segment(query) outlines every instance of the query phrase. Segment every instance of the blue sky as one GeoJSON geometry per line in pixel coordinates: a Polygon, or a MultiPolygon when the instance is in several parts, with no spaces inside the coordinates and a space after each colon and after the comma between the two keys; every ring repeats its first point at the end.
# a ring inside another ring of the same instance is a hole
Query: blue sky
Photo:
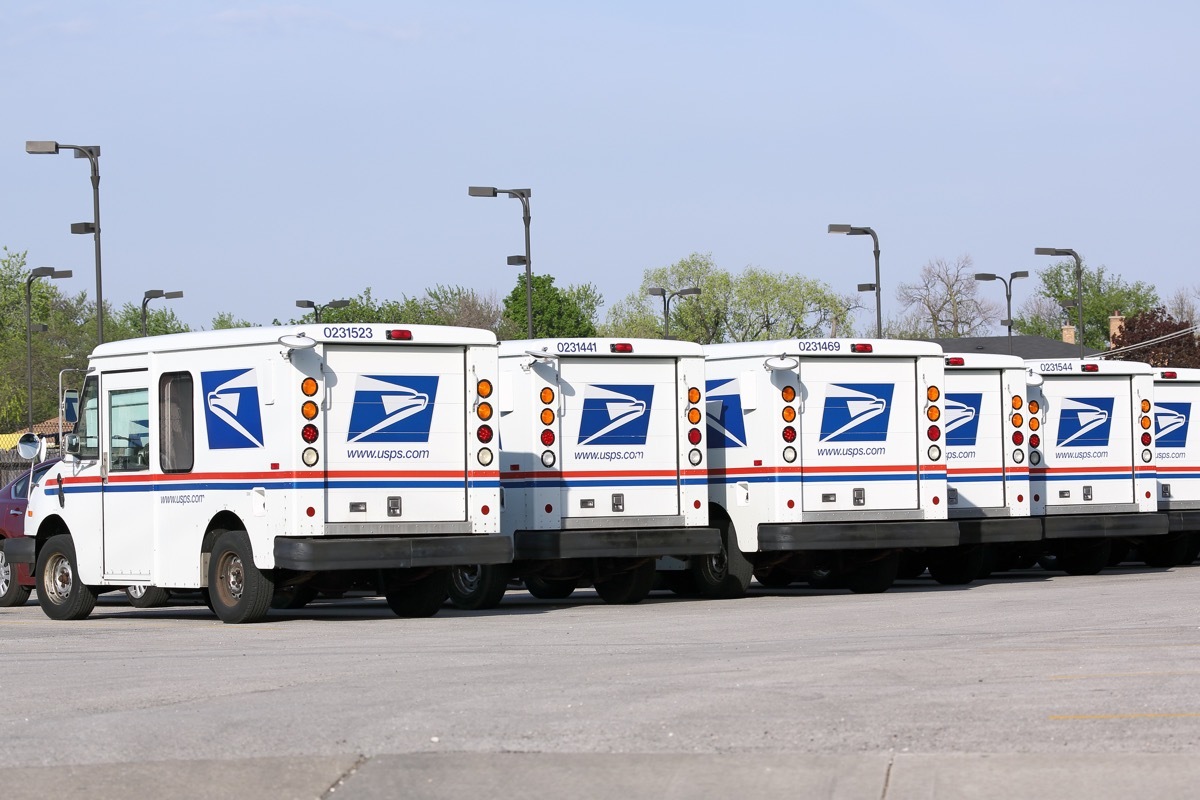
{"type": "MultiPolygon", "coordinates": [[[[892,292],[931,259],[971,255],[979,272],[1035,271],[1051,260],[1033,255],[1034,246],[1068,247],[1128,278],[1150,280],[1163,295],[1200,284],[1191,248],[1200,182],[1200,57],[1195,42],[1200,5],[1166,2],[694,2],[84,2],[30,3],[7,0],[1,7],[0,244],[29,252],[29,264],[75,269],[64,290],[94,292],[92,237],[69,235],[69,223],[92,219],[87,161],[24,153],[27,138],[101,147],[104,296],[110,303],[139,302],[145,288],[186,291],[171,307],[193,327],[206,326],[219,310],[260,323],[296,315],[295,299],[329,300],[372,288],[377,297],[416,295],[438,281],[507,294],[518,274],[504,259],[524,249],[519,202],[467,197],[469,184],[532,189],[532,253],[535,272],[553,274],[560,284],[593,281],[611,303],[638,287],[643,271],[703,251],[732,271],[748,265],[817,277],[844,294],[874,277],[869,239],[828,235],[828,222],[873,226],[881,240],[885,317],[899,312],[892,292]]],[[[1015,285],[1014,306],[1035,287],[1028,281],[1015,285]]],[[[1002,302],[1002,286],[988,283],[983,294],[1002,302]]],[[[866,295],[860,330],[874,318],[866,295]]]]}

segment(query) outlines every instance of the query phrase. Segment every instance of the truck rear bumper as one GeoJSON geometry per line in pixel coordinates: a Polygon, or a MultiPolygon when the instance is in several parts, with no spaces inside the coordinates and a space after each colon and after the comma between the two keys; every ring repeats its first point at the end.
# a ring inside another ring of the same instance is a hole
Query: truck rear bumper
{"type": "Polygon", "coordinates": [[[1166,514],[1148,512],[1144,513],[1068,515],[1047,516],[1043,518],[1044,538],[1051,539],[1106,537],[1149,536],[1165,534],[1169,532],[1169,526],[1166,514]]]}
{"type": "Polygon", "coordinates": [[[1042,539],[1043,531],[1041,519],[1028,517],[994,517],[988,518],[959,519],[960,544],[986,544],[1016,542],[1037,541],[1042,539]]]}
{"type": "Polygon", "coordinates": [[[469,536],[322,538],[277,537],[274,543],[275,567],[303,571],[314,571],[445,566],[476,564],[506,564],[512,561],[513,550],[511,538],[498,535],[475,535],[469,536]]]}
{"type": "Polygon", "coordinates": [[[722,544],[719,530],[711,527],[665,527],[659,528],[560,530],[546,531],[530,530],[516,531],[514,537],[514,560],[554,560],[578,558],[608,558],[713,555],[720,552],[722,544]]]}
{"type": "Polygon", "coordinates": [[[801,523],[793,524],[765,523],[758,526],[759,551],[851,550],[920,547],[946,547],[958,545],[960,536],[959,521],[951,520],[932,521],[833,522],[801,523]]]}
{"type": "Polygon", "coordinates": [[[1186,531],[1184,532],[1200,531],[1200,510],[1173,510],[1164,512],[1168,519],[1169,529],[1171,532],[1186,531]]]}
{"type": "Polygon", "coordinates": [[[22,536],[10,538],[0,538],[0,547],[3,551],[6,559],[9,563],[33,565],[36,560],[36,539],[22,536]]]}

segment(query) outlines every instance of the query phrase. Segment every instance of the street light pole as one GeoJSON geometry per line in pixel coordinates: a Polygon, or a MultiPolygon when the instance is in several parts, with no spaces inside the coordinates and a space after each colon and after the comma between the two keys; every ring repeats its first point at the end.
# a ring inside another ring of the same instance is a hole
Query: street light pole
{"type": "Polygon", "coordinates": [[[147,326],[147,305],[150,300],[159,298],[168,299],[176,299],[184,296],[183,291],[178,291],[164,292],[162,289],[146,290],[141,306],[141,330],[143,338],[148,335],[147,326]]]}
{"type": "Polygon", "coordinates": [[[1013,354],[1011,299],[1012,301],[1012,283],[1017,279],[1029,277],[1028,271],[1014,271],[1007,280],[1002,276],[990,273],[978,273],[974,275],[976,281],[986,281],[999,280],[1004,284],[1006,297],[1007,319],[1000,321],[1008,330],[1009,353],[1013,354]]]}
{"type": "Polygon", "coordinates": [[[103,324],[104,320],[104,308],[102,287],[101,238],[99,193],[100,176],[98,166],[100,146],[82,146],[63,144],[53,141],[26,141],[26,152],[30,154],[58,154],[62,148],[74,151],[75,158],[86,158],[90,161],[93,192],[94,218],[91,223],[72,223],[70,229],[73,234],[94,233],[96,285],[96,305],[98,344],[102,344],[104,340],[103,324]]]}
{"type": "Polygon", "coordinates": [[[317,325],[321,322],[320,317],[321,313],[324,309],[335,308],[343,308],[349,305],[351,301],[344,299],[339,300],[333,300],[324,305],[320,305],[311,300],[296,300],[296,306],[302,308],[311,308],[314,313],[314,320],[317,325]]]}
{"type": "Polygon", "coordinates": [[[696,296],[701,294],[701,289],[697,287],[690,287],[671,292],[664,288],[660,287],[650,287],[647,291],[647,295],[661,297],[663,301],[664,335],[664,340],[669,339],[669,322],[670,304],[673,299],[691,296],[696,296]]]}
{"type": "Polygon", "coordinates": [[[67,278],[72,276],[73,270],[57,270],[52,267],[40,267],[31,270],[26,280],[26,319],[27,341],[27,376],[28,398],[28,423],[30,432],[32,432],[33,424],[33,394],[32,357],[32,318],[31,314],[32,296],[32,285],[35,280],[43,277],[53,279],[67,278]]]}
{"type": "Polygon", "coordinates": [[[1046,255],[1058,257],[1070,256],[1075,260],[1076,268],[1078,325],[1077,336],[1080,352],[1080,359],[1084,359],[1083,322],[1083,271],[1081,258],[1074,249],[1037,247],[1035,251],[1035,255],[1046,255]]]}
{"type": "MultiPolygon", "coordinates": [[[[527,335],[530,339],[534,338],[532,292],[531,248],[530,229],[531,217],[529,199],[531,195],[531,189],[499,189],[492,187],[470,186],[467,193],[472,197],[495,197],[500,193],[520,200],[522,204],[525,241],[525,253],[524,258],[527,307],[527,335]]],[[[520,265],[517,255],[508,258],[508,265],[520,265]]]]}
{"type": "Polygon", "coordinates": [[[880,273],[880,251],[878,237],[871,227],[852,226],[847,224],[828,224],[828,233],[837,233],[851,235],[870,235],[873,242],[873,249],[875,273],[875,282],[871,284],[859,284],[858,291],[874,291],[876,304],[876,338],[882,338],[881,286],[880,273]]]}

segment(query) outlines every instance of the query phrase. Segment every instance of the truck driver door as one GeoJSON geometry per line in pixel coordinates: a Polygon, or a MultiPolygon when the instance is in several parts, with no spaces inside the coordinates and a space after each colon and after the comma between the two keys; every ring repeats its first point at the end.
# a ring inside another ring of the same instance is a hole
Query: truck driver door
{"type": "Polygon", "coordinates": [[[150,468],[150,458],[155,449],[151,448],[148,371],[102,373],[100,383],[101,399],[99,440],[100,454],[104,555],[103,571],[106,579],[149,579],[153,560],[153,522],[155,515],[151,507],[153,481],[150,468]]]}

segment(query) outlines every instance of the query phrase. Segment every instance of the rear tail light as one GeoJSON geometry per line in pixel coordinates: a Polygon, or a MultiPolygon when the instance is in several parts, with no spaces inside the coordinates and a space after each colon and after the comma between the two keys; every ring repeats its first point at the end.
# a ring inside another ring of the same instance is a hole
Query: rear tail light
{"type": "Polygon", "coordinates": [[[385,334],[385,339],[395,341],[412,341],[412,334],[410,330],[406,329],[388,329],[385,334]]]}
{"type": "Polygon", "coordinates": [[[965,360],[961,357],[947,357],[945,360],[946,366],[965,366],[965,360]]]}
{"type": "Polygon", "coordinates": [[[688,442],[693,445],[698,445],[701,440],[701,433],[699,428],[693,428],[688,431],[688,442]]]}
{"type": "Polygon", "coordinates": [[[1161,377],[1165,379],[1176,379],[1178,374],[1174,371],[1165,371],[1161,373],[1161,377]]]}
{"type": "Polygon", "coordinates": [[[1037,434],[1032,434],[1029,439],[1029,443],[1032,448],[1036,448],[1040,446],[1040,436],[1037,434]]]}
{"type": "Polygon", "coordinates": [[[1024,434],[1020,431],[1014,431],[1012,435],[1012,440],[1013,444],[1019,445],[1024,442],[1024,434]]]}
{"type": "Polygon", "coordinates": [[[1098,364],[1092,363],[1086,363],[1081,366],[1081,372],[1094,373],[1099,372],[1099,368],[1098,364]]]}
{"type": "Polygon", "coordinates": [[[481,425],[476,431],[477,438],[480,442],[486,444],[491,442],[494,436],[494,432],[490,425],[481,425]]]}
{"type": "Polygon", "coordinates": [[[545,446],[548,447],[553,445],[556,439],[554,432],[550,429],[546,429],[541,432],[540,439],[541,443],[545,446]]]}
{"type": "Polygon", "coordinates": [[[632,344],[628,343],[615,343],[609,346],[612,353],[632,353],[634,352],[632,344]]]}
{"type": "Polygon", "coordinates": [[[1148,432],[1143,432],[1141,435],[1141,443],[1145,446],[1151,445],[1152,440],[1152,435],[1148,432]]]}
{"type": "Polygon", "coordinates": [[[854,353],[873,353],[873,345],[868,343],[855,343],[850,345],[850,351],[854,353]]]}
{"type": "Polygon", "coordinates": [[[301,433],[303,441],[309,444],[315,443],[319,437],[319,432],[316,426],[312,424],[307,424],[302,427],[301,433]]]}
{"type": "Polygon", "coordinates": [[[941,432],[939,427],[935,425],[931,425],[927,430],[927,435],[930,440],[935,442],[940,440],[941,432]]]}
{"type": "Polygon", "coordinates": [[[789,425],[783,429],[782,434],[784,441],[791,443],[796,440],[797,434],[795,428],[789,425]]]}

